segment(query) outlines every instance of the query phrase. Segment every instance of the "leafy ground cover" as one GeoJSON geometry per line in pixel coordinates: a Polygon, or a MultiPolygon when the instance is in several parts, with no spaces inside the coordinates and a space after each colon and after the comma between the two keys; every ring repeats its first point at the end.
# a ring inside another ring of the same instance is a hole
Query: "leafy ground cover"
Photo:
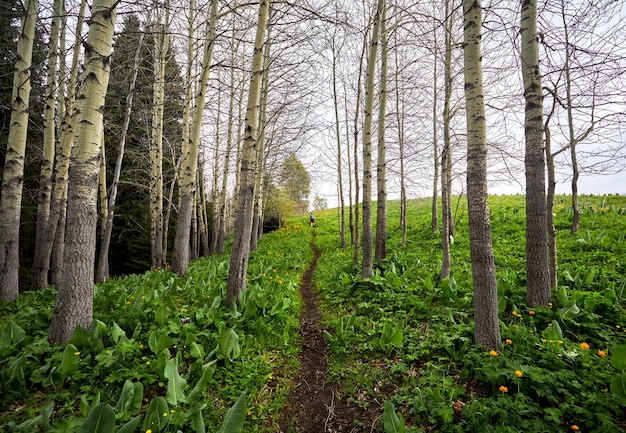
{"type": "MultiPolygon", "coordinates": [[[[452,277],[440,282],[440,234],[430,232],[430,212],[427,200],[410,202],[408,244],[401,248],[397,209],[392,203],[389,210],[389,256],[371,279],[361,280],[351,267],[352,250],[339,248],[337,216],[333,210],[318,214],[314,243],[321,252],[312,280],[319,296],[328,355],[328,376],[337,410],[347,406],[361,408],[369,417],[354,417],[350,431],[541,432],[573,431],[622,432],[626,426],[626,315],[623,308],[626,297],[626,198],[617,196],[583,197],[581,228],[576,236],[569,233],[571,214],[567,197],[558,197],[556,210],[559,256],[559,284],[550,307],[530,309],[525,303],[524,232],[524,197],[491,197],[492,220],[500,299],[502,350],[491,354],[472,344],[472,292],[465,204],[459,201],[452,251],[452,277]]],[[[248,288],[236,309],[227,309],[223,302],[229,257],[217,256],[197,260],[183,279],[163,269],[117,279],[96,287],[94,302],[96,320],[90,330],[77,330],[67,347],[51,347],[45,340],[56,293],[52,290],[24,293],[15,305],[0,305],[0,431],[7,432],[167,432],[241,431],[260,432],[297,431],[284,417],[298,374],[300,343],[298,316],[303,308],[297,286],[312,260],[311,233],[305,217],[291,220],[287,227],[265,236],[250,261],[248,288]],[[95,421],[109,420],[96,428],[95,421]]]]}
{"type": "Polygon", "coordinates": [[[344,384],[345,397],[365,407],[376,405],[384,416],[374,421],[374,431],[519,432],[593,431],[600,432],[622,432],[626,426],[624,371],[626,364],[626,317],[623,306],[626,299],[626,198],[617,196],[584,197],[582,224],[578,235],[569,234],[570,209],[567,197],[559,197],[555,211],[558,235],[559,265],[559,287],[549,308],[530,308],[525,304],[524,229],[524,197],[491,197],[492,220],[500,302],[499,307],[503,344],[501,352],[487,352],[473,344],[472,291],[466,208],[462,202],[457,215],[452,250],[452,277],[439,282],[440,262],[439,233],[431,233],[428,201],[411,202],[407,246],[401,248],[396,209],[390,209],[390,256],[368,281],[355,277],[351,267],[351,253],[327,245],[317,266],[316,281],[326,306],[326,319],[329,328],[330,380],[344,384]]]}
{"type": "Polygon", "coordinates": [[[2,381],[0,400],[0,430],[8,432],[93,432],[178,432],[202,432],[240,425],[246,418],[246,431],[275,431],[281,406],[288,390],[285,384],[298,366],[294,359],[300,302],[297,292],[298,279],[313,255],[308,243],[301,240],[310,236],[310,228],[296,223],[272,233],[251,258],[248,275],[248,290],[242,295],[238,309],[228,309],[225,305],[225,285],[228,267],[228,256],[217,256],[201,259],[190,265],[187,277],[179,278],[167,270],[156,270],[113,280],[97,286],[94,297],[94,324],[90,330],[77,329],[67,347],[51,347],[46,339],[55,297],[54,290],[24,293],[16,304],[0,306],[0,377],[2,381]],[[97,423],[103,420],[113,420],[105,425],[97,423]]]}

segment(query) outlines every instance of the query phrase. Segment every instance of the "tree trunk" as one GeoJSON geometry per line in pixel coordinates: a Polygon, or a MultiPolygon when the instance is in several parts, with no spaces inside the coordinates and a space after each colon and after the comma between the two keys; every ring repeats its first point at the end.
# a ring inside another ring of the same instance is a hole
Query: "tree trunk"
{"type": "MultiPolygon", "coordinates": [[[[142,32],[139,37],[138,45],[134,56],[133,71],[129,88],[129,92],[126,97],[125,116],[120,134],[119,149],[113,176],[109,190],[110,191],[108,204],[105,218],[105,222],[102,229],[101,242],[97,265],[96,278],[96,282],[104,282],[108,277],[108,257],[114,217],[114,212],[124,156],[126,139],[130,123],[131,116],[136,83],[139,67],[141,50],[143,46],[144,32],[142,32]]],[[[105,162],[104,151],[104,146],[103,151],[102,161],[105,162]]]]}
{"type": "Polygon", "coordinates": [[[548,186],[546,205],[546,219],[548,238],[548,262],[550,277],[550,288],[556,288],[558,284],[557,275],[558,267],[556,237],[556,229],[554,223],[554,218],[553,213],[556,182],[555,177],[554,157],[551,150],[551,139],[550,130],[548,125],[550,115],[546,120],[544,129],[545,135],[546,154],[547,160],[548,186]]]}
{"type": "Polygon", "coordinates": [[[153,72],[154,80],[152,91],[153,95],[152,116],[152,123],[149,142],[150,170],[150,182],[149,186],[150,196],[150,211],[151,231],[150,235],[151,247],[151,259],[153,267],[160,268],[164,266],[163,259],[164,255],[163,248],[164,225],[163,214],[163,130],[165,95],[165,72],[170,41],[169,36],[169,8],[166,1],[164,22],[162,22],[162,11],[158,8],[155,22],[151,25],[154,45],[154,68],[153,72]]]}
{"type": "MultiPolygon", "coordinates": [[[[61,95],[57,75],[59,60],[59,43],[61,27],[61,18],[64,12],[64,0],[54,0],[48,54],[48,62],[46,92],[46,100],[44,108],[44,138],[39,187],[35,247],[34,258],[43,254],[38,250],[45,246],[44,242],[50,216],[53,170],[56,144],[56,126],[55,121],[57,101],[61,95]]],[[[36,272],[33,262],[33,274],[36,272]]]]}
{"type": "Polygon", "coordinates": [[[452,75],[451,71],[452,65],[452,17],[449,16],[449,10],[450,2],[446,0],[445,5],[445,13],[446,19],[444,27],[445,35],[444,89],[445,94],[443,116],[443,132],[444,140],[441,159],[442,232],[441,230],[442,248],[442,268],[440,278],[442,280],[450,276],[451,263],[450,246],[450,238],[452,234],[451,221],[452,209],[450,188],[451,184],[451,144],[450,129],[451,119],[452,75]]]}
{"type": "Polygon", "coordinates": [[[365,102],[364,111],[363,140],[363,191],[362,208],[363,216],[362,239],[363,246],[362,251],[361,274],[361,278],[371,278],[373,270],[373,262],[372,205],[372,120],[374,105],[374,84],[376,69],[377,53],[380,31],[380,19],[385,0],[378,0],[377,8],[374,18],[366,70],[365,102]]]}
{"type": "Polygon", "coordinates": [[[536,19],[537,15],[537,5],[536,0],[524,0],[522,4],[521,17],[521,59],[525,101],[525,141],[526,145],[525,156],[526,191],[526,265],[527,287],[526,301],[531,306],[538,305],[547,306],[551,298],[547,248],[547,227],[545,177],[545,152],[543,142],[543,100],[541,78],[539,67],[537,33],[536,19]]]}
{"type": "Polygon", "coordinates": [[[377,210],[376,233],[375,258],[375,264],[380,265],[387,255],[387,196],[386,173],[386,156],[385,127],[387,95],[387,83],[388,57],[386,19],[386,5],[384,0],[380,10],[380,31],[381,61],[378,121],[378,128],[377,132],[378,136],[377,185],[377,210]]]}
{"type": "MultiPolygon", "coordinates": [[[[62,257],[64,244],[65,222],[65,210],[67,194],[67,181],[70,157],[74,138],[75,121],[76,117],[74,113],[76,84],[78,80],[78,70],[82,43],[75,43],[67,88],[67,93],[63,99],[64,103],[59,105],[59,111],[62,115],[59,137],[59,143],[56,153],[54,167],[54,178],[49,215],[45,235],[38,243],[39,247],[36,251],[33,264],[33,275],[32,290],[43,290],[48,284],[48,272],[52,269],[50,283],[55,284],[59,282],[62,269],[58,264],[62,262],[62,257]]],[[[83,25],[86,0],[82,0],[77,18],[76,35],[81,35],[83,25]]]]}
{"type": "Polygon", "coordinates": [[[197,166],[201,130],[207,87],[212,56],[216,35],[218,0],[212,0],[207,37],[201,70],[201,75],[198,85],[191,125],[189,145],[187,151],[181,155],[183,159],[179,183],[180,199],[180,205],[172,257],[172,270],[181,276],[186,274],[190,256],[190,234],[191,228],[197,166]]]}
{"type": "Polygon", "coordinates": [[[15,301],[19,295],[19,234],[24,173],[24,164],[29,115],[29,100],[31,88],[31,67],[33,46],[37,16],[38,0],[27,0],[25,6],[17,48],[17,60],[14,74],[10,126],[2,182],[0,205],[0,301],[15,301]]]}
{"type": "MultiPolygon", "coordinates": [[[[433,40],[434,44],[433,51],[433,108],[432,114],[433,139],[433,162],[434,166],[433,181],[433,189],[431,207],[431,231],[433,234],[437,232],[438,228],[438,190],[439,174],[440,158],[438,146],[438,129],[437,125],[438,107],[438,89],[437,85],[438,81],[437,57],[438,53],[438,40],[435,30],[433,40]]],[[[434,28],[436,29],[438,25],[437,21],[434,17],[435,24],[434,28]]],[[[435,11],[433,11],[433,17],[435,16],[435,11]]],[[[433,4],[436,9],[435,2],[433,3],[433,4]]]]}
{"type": "Polygon", "coordinates": [[[103,129],[103,109],[109,77],[116,4],[113,0],[96,0],[93,9],[85,56],[85,77],[78,99],[78,118],[75,145],[73,151],[68,191],[66,245],[64,256],[65,268],[58,288],[59,292],[55,306],[48,339],[54,344],[66,343],[77,325],[87,330],[92,322],[93,300],[93,285],[96,239],[98,177],[103,129]]]}
{"type": "Polygon", "coordinates": [[[229,305],[236,301],[238,295],[246,289],[246,278],[250,248],[250,239],[252,227],[252,210],[254,195],[254,176],[257,153],[257,146],[259,137],[258,124],[259,108],[261,96],[261,84],[264,64],[263,47],[268,23],[270,4],[270,0],[261,0],[259,6],[258,20],[257,24],[249,90],[247,103],[244,138],[241,161],[240,186],[238,197],[238,209],[227,284],[227,304],[229,305]]]}
{"type": "Polygon", "coordinates": [[[331,40],[332,46],[332,85],[335,121],[335,131],[337,143],[337,167],[338,185],[339,207],[340,243],[343,250],[346,246],[345,229],[345,210],[343,186],[342,161],[342,154],[340,126],[339,108],[337,84],[337,64],[339,60],[339,50],[336,46],[335,34],[331,40]]]}
{"type": "MultiPolygon", "coordinates": [[[[271,62],[270,54],[271,50],[271,27],[268,26],[266,40],[264,46],[262,79],[259,109],[257,151],[257,157],[255,175],[255,199],[253,213],[253,225],[251,235],[251,243],[250,247],[251,251],[256,251],[258,247],[263,228],[263,202],[264,198],[263,189],[266,162],[265,157],[266,145],[267,105],[269,89],[269,74],[271,62]]],[[[270,8],[268,19],[271,23],[272,8],[270,8]]]]}
{"type": "Polygon", "coordinates": [[[492,243],[490,218],[488,204],[486,165],[486,124],[482,84],[481,49],[480,45],[482,18],[481,2],[477,0],[463,0],[464,24],[464,64],[467,134],[467,172],[470,249],[474,295],[475,342],[489,350],[498,350],[501,344],[499,328],[498,306],[495,265],[492,243]]]}

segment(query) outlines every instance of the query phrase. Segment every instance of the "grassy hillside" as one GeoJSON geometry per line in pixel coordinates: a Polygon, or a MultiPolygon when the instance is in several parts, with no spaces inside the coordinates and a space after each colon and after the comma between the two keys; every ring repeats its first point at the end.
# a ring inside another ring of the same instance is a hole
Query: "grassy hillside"
{"type": "MultiPolygon", "coordinates": [[[[314,243],[323,251],[313,277],[322,301],[331,363],[329,380],[341,385],[341,397],[365,408],[380,407],[380,416],[368,425],[354,424],[355,431],[384,431],[393,411],[405,421],[405,431],[471,431],[534,432],[579,431],[621,432],[626,425],[626,345],[626,278],[626,197],[581,197],[583,212],[579,234],[569,235],[569,198],[558,196],[556,214],[559,255],[559,285],[549,309],[529,309],[525,304],[524,233],[524,198],[520,196],[491,197],[493,234],[500,298],[502,352],[490,354],[472,344],[472,290],[465,202],[459,202],[452,251],[452,278],[439,282],[440,235],[431,233],[428,200],[410,202],[407,247],[401,248],[397,203],[389,203],[389,256],[371,279],[363,282],[351,268],[352,250],[339,248],[337,211],[318,212],[314,243]],[[396,408],[383,416],[382,405],[386,400],[396,408]]],[[[298,366],[298,281],[311,259],[312,232],[305,216],[291,219],[285,228],[266,235],[249,263],[248,288],[236,310],[224,307],[228,256],[216,256],[195,261],[183,279],[164,269],[117,279],[98,286],[94,297],[95,321],[91,330],[77,330],[69,347],[51,347],[45,340],[56,292],[23,293],[17,304],[0,306],[0,432],[78,431],[95,412],[114,413],[117,431],[188,432],[216,431],[237,399],[245,392],[246,406],[235,406],[245,416],[245,432],[275,432],[298,366]]]]}

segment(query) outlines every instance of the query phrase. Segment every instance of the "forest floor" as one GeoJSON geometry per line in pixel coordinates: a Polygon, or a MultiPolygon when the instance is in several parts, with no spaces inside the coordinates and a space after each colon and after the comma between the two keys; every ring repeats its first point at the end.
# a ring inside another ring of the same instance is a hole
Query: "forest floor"
{"type": "Polygon", "coordinates": [[[376,417],[380,416],[380,407],[371,407],[366,410],[345,399],[340,399],[341,390],[338,384],[328,382],[327,344],[323,336],[323,328],[321,324],[317,293],[312,282],[313,276],[321,251],[314,245],[315,234],[310,245],[315,255],[302,277],[300,290],[303,306],[300,317],[299,333],[301,340],[301,351],[299,357],[300,368],[298,377],[294,378],[295,387],[288,397],[288,401],[282,421],[281,430],[286,433],[346,433],[369,432],[376,417]]]}

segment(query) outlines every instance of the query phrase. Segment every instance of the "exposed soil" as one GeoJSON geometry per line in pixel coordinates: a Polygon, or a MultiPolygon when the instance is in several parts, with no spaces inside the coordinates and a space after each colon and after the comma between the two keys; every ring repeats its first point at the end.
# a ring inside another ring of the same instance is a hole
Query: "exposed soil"
{"type": "Polygon", "coordinates": [[[320,322],[317,294],[312,284],[312,278],[321,252],[314,244],[314,234],[311,246],[315,256],[302,277],[300,288],[303,305],[300,321],[301,352],[299,356],[300,368],[298,377],[294,378],[295,387],[288,397],[288,403],[282,418],[281,431],[287,433],[322,433],[365,432],[376,431],[371,428],[374,420],[379,414],[361,408],[348,401],[338,399],[338,384],[327,383],[328,373],[326,342],[320,322]]]}

